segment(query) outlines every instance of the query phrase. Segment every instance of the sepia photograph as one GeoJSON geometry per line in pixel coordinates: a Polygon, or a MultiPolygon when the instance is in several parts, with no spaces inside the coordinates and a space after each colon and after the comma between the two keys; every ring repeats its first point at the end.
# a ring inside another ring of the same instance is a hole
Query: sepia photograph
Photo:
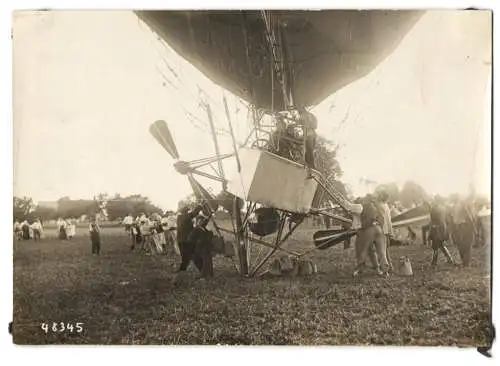
{"type": "Polygon", "coordinates": [[[492,86],[493,10],[435,9],[302,9],[194,10],[17,10],[12,13],[13,191],[12,242],[13,287],[12,342],[16,345],[161,345],[440,346],[470,348],[488,354],[494,338],[492,315],[492,86]]]}

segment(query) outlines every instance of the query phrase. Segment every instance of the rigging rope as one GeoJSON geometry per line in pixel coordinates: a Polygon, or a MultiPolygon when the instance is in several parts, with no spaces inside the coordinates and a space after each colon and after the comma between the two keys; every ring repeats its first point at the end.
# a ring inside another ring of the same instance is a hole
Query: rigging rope
{"type": "Polygon", "coordinates": [[[287,85],[285,71],[285,62],[283,52],[282,41],[280,32],[277,40],[276,36],[275,29],[280,27],[279,20],[275,20],[275,19],[269,11],[262,10],[261,12],[266,28],[266,38],[269,44],[273,59],[274,68],[277,76],[277,79],[281,86],[286,109],[287,108],[290,107],[290,101],[288,97],[287,89],[287,85]]]}

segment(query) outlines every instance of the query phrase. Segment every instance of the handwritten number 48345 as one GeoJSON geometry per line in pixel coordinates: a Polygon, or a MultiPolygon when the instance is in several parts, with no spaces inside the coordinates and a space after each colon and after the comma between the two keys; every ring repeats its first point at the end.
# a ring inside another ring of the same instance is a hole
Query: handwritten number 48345
{"type": "Polygon", "coordinates": [[[79,323],[52,322],[52,324],[48,323],[43,323],[41,324],[41,328],[46,334],[50,332],[56,333],[60,333],[67,332],[74,333],[72,332],[81,333],[83,330],[83,323],[77,322],[79,323]]]}

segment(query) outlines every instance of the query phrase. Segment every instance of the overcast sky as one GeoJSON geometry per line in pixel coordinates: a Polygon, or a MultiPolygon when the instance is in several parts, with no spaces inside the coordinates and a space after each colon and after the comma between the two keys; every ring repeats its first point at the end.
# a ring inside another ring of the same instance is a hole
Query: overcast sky
{"type": "MultiPolygon", "coordinates": [[[[14,195],[30,195],[36,200],[54,200],[64,196],[75,198],[89,198],[100,192],[145,195],[164,208],[175,208],[178,200],[191,192],[186,179],[174,172],[170,158],[149,134],[148,127],[154,120],[163,119],[170,123],[182,158],[189,159],[213,154],[212,141],[207,131],[206,114],[198,106],[200,89],[205,91],[212,106],[217,126],[226,127],[221,99],[224,92],[178,55],[160,42],[131,12],[69,12],[17,13],[14,23],[14,195]],[[164,84],[161,72],[171,81],[164,84]],[[166,59],[177,77],[164,64],[166,59]],[[194,117],[185,116],[188,110],[194,117]]],[[[432,194],[466,193],[472,182],[480,193],[489,193],[490,159],[489,90],[491,33],[490,16],[487,12],[431,11],[424,16],[392,55],[368,76],[344,88],[313,109],[319,121],[320,133],[340,144],[339,157],[346,181],[356,194],[364,194],[368,188],[359,181],[363,177],[381,183],[394,181],[400,184],[409,179],[415,180],[432,194]]],[[[239,139],[243,137],[247,112],[243,104],[225,91],[239,139]]],[[[222,140],[223,150],[230,151],[228,138],[222,140]]]]}

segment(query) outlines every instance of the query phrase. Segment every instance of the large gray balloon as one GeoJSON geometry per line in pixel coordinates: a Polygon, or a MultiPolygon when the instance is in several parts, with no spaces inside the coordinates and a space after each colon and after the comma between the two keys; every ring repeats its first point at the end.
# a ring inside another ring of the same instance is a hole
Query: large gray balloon
{"type": "MultiPolygon", "coordinates": [[[[418,11],[385,11],[326,10],[322,11],[271,11],[272,18],[280,21],[286,53],[286,62],[290,64],[294,79],[292,91],[296,105],[309,106],[317,104],[334,92],[369,73],[394,50],[424,12],[418,11]]],[[[276,78],[271,76],[272,56],[269,43],[266,39],[266,26],[260,10],[247,11],[136,11],[137,16],[177,52],[217,84],[255,105],[264,109],[283,110],[285,104],[281,87],[276,78]]]]}

